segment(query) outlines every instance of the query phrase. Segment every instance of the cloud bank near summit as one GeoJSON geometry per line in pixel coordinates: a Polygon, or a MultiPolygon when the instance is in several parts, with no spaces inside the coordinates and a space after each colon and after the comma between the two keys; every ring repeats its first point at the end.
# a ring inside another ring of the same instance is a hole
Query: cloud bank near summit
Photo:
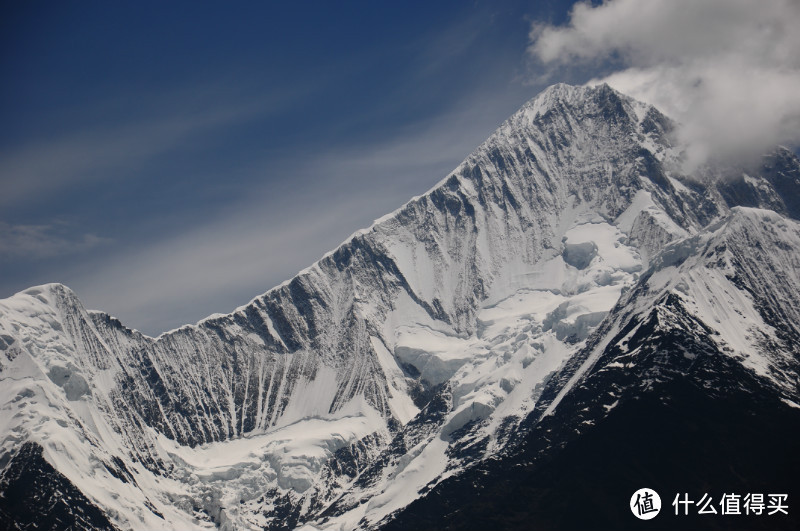
{"type": "Polygon", "coordinates": [[[543,70],[540,80],[549,78],[567,68],[583,68],[602,63],[607,70],[588,83],[607,83],[618,90],[655,105],[681,123],[680,139],[687,144],[687,161],[690,167],[704,162],[710,157],[749,157],[780,144],[796,149],[800,144],[800,52],[800,2],[789,0],[608,0],[596,6],[588,2],[575,4],[566,25],[558,26],[537,22],[532,23],[528,53],[543,70]]]}

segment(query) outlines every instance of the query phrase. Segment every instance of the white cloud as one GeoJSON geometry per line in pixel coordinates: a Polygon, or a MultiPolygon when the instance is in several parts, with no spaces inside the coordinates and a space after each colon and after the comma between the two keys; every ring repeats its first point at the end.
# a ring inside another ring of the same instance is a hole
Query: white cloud
{"type": "Polygon", "coordinates": [[[596,7],[587,2],[573,6],[568,25],[558,27],[537,23],[532,26],[529,53],[544,65],[551,77],[562,68],[611,65],[614,71],[594,79],[590,83],[606,82],[621,91],[653,104],[683,124],[680,133],[689,146],[690,162],[701,162],[710,156],[754,155],[777,144],[800,145],[800,30],[800,2],[793,0],[609,0],[596,7]]]}

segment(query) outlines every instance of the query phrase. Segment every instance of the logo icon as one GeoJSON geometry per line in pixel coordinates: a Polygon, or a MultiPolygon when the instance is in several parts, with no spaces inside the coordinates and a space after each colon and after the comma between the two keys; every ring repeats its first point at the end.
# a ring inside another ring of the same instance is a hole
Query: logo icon
{"type": "Polygon", "coordinates": [[[644,520],[649,520],[655,517],[659,512],[661,508],[661,500],[659,495],[653,489],[645,488],[641,488],[634,493],[630,501],[630,507],[633,514],[638,518],[644,520]]]}

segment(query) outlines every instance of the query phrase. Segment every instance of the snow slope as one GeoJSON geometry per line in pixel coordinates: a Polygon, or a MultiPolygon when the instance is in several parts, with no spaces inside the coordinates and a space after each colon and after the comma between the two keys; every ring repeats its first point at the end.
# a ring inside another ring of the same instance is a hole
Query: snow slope
{"type": "MultiPolygon", "coordinates": [[[[705,492],[718,501],[721,492],[779,492],[795,500],[800,466],[796,445],[800,430],[799,392],[800,338],[795,314],[800,300],[800,223],[765,209],[734,207],[729,215],[693,236],[676,241],[654,258],[653,264],[625,294],[579,350],[545,384],[534,407],[504,449],[443,480],[380,524],[382,529],[641,529],[626,505],[634,488],[647,483],[667,500],[681,492],[696,500],[705,492]]],[[[730,519],[719,513],[716,521],[695,512],[677,515],[663,510],[649,526],[658,529],[762,529],[796,529],[800,518],[791,511],[766,521],[753,515],[730,519]]]]}

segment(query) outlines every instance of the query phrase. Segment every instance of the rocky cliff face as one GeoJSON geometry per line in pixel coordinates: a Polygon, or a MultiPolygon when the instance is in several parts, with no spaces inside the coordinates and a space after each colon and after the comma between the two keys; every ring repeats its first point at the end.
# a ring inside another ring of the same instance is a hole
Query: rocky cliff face
{"type": "Polygon", "coordinates": [[[610,529],[706,529],[794,529],[800,521],[796,512],[777,513],[768,519],[755,514],[722,515],[719,503],[723,494],[782,493],[795,500],[798,494],[796,478],[800,463],[795,447],[800,431],[798,322],[792,314],[798,308],[800,223],[767,210],[735,207],[730,215],[692,237],[679,240],[666,248],[630,291],[624,295],[582,348],[549,379],[533,412],[527,416],[513,442],[500,453],[437,485],[434,489],[384,522],[383,529],[610,529]],[[662,496],[662,513],[652,521],[635,520],[627,506],[636,485],[648,485],[662,496]],[[698,502],[704,494],[713,497],[717,516],[700,515],[694,506],[688,514],[677,514],[670,504],[678,493],[698,502]]]}
{"type": "Polygon", "coordinates": [[[349,239],[312,266],[229,315],[218,315],[150,339],[103,313],[86,311],[71,290],[58,284],[33,288],[0,302],[1,454],[0,492],[19,484],[10,471],[28,456],[37,456],[82,496],[83,504],[119,528],[294,528],[306,523],[333,528],[375,527],[388,523],[491,461],[535,447],[551,448],[539,425],[567,408],[596,373],[616,374],[613,386],[583,391],[589,412],[581,422],[599,423],[621,398],[660,380],[659,374],[688,372],[709,348],[787,404],[799,404],[797,362],[800,255],[796,244],[800,163],[788,150],[778,150],[753,169],[710,166],[691,176],[682,173],[680,147],[671,144],[672,123],[656,110],[603,86],[594,88],[555,85],[524,106],[438,185],[349,239]],[[690,336],[683,357],[638,347],[670,334],[690,336]]]}

